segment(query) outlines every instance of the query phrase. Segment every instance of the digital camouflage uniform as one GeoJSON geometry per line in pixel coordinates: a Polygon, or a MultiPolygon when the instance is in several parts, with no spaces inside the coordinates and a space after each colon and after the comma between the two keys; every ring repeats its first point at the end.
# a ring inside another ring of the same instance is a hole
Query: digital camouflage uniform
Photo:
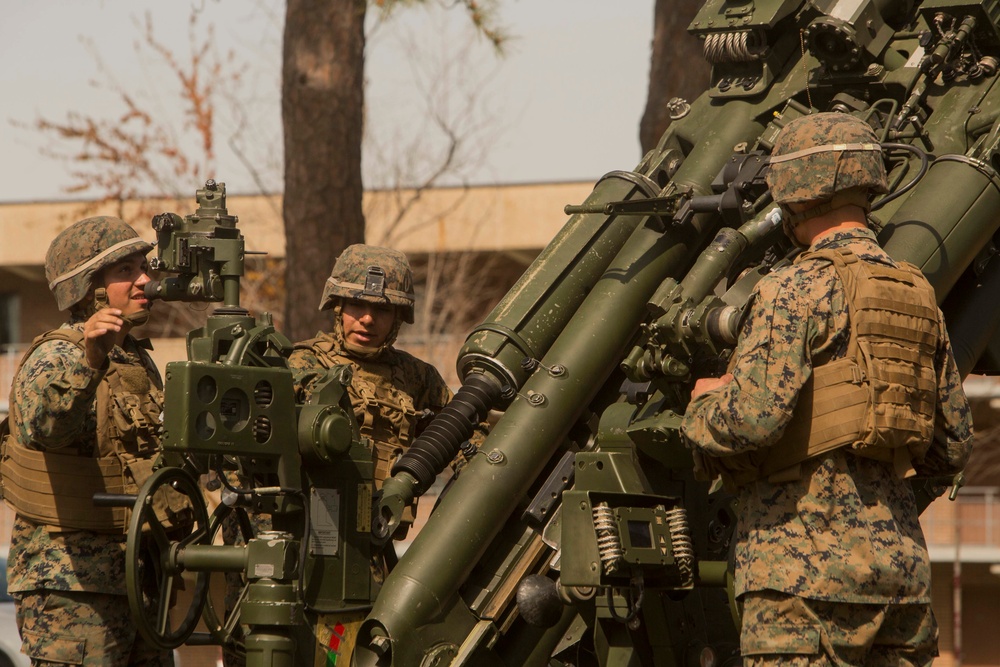
{"type": "MultiPolygon", "coordinates": [[[[362,434],[372,439],[376,452],[375,485],[380,488],[382,480],[388,477],[393,461],[412,443],[433,416],[451,400],[452,393],[438,371],[431,365],[393,347],[401,322],[412,323],[414,312],[413,283],[409,263],[403,253],[387,248],[357,244],[347,248],[337,260],[320,301],[320,310],[333,309],[333,332],[319,333],[313,339],[297,343],[289,361],[300,403],[309,398],[312,385],[330,367],[340,364],[351,365],[354,375],[348,391],[362,434]],[[355,348],[345,342],[340,309],[345,299],[395,306],[396,325],[378,350],[355,348]]],[[[471,440],[478,445],[485,436],[486,426],[482,424],[471,440]]],[[[461,455],[453,466],[460,465],[461,455]]]]}
{"type": "MultiPolygon", "coordinates": [[[[428,423],[452,399],[452,392],[440,374],[432,365],[392,346],[402,322],[413,323],[413,291],[411,270],[404,254],[392,249],[359,244],[348,247],[337,260],[320,301],[320,310],[333,310],[333,329],[330,333],[318,332],[315,338],[297,343],[289,359],[299,403],[309,400],[315,382],[323,378],[329,367],[348,364],[354,373],[347,389],[362,436],[372,439],[375,468],[374,479],[376,489],[389,476],[393,462],[407,449],[428,423]],[[341,313],[344,298],[395,306],[396,322],[384,344],[378,349],[354,349],[345,342],[341,313]]],[[[358,627],[366,615],[363,611],[343,614],[321,614],[314,629],[321,646],[334,646],[327,639],[334,633],[344,639],[336,644],[339,655],[329,656],[327,665],[349,661],[358,627]]],[[[379,583],[387,573],[381,554],[376,554],[371,573],[379,583]]],[[[227,650],[224,656],[227,667],[238,667],[245,664],[244,656],[227,650]]],[[[478,446],[485,437],[486,427],[483,423],[470,440],[478,446]]],[[[415,503],[403,519],[404,525],[410,525],[415,517],[415,503]]],[[[465,458],[459,453],[451,468],[457,472],[465,458]]],[[[256,529],[266,527],[267,521],[255,516],[256,529]]],[[[230,580],[230,601],[235,587],[230,580]]]]}
{"type": "MultiPolygon", "coordinates": [[[[701,466],[728,479],[750,479],[737,485],[738,523],[735,536],[735,592],[743,604],[741,647],[747,664],[876,664],[929,664],[937,651],[937,628],[930,610],[930,562],[920,526],[914,493],[893,462],[858,456],[847,446],[814,457],[776,475],[755,477],[753,472],[771,452],[788,445],[783,438],[814,369],[846,356],[851,335],[849,308],[841,280],[830,261],[814,257],[777,270],[761,280],[752,297],[730,365],[733,381],[691,400],[681,427],[701,466]]],[[[972,432],[969,408],[941,315],[937,310],[939,336],[933,362],[936,387],[934,438],[922,459],[910,461],[920,476],[951,475],[961,470],[970,454],[972,432]]],[[[895,266],[868,229],[855,228],[821,236],[811,250],[849,248],[862,262],[895,266]]]]}
{"type": "MultiPolygon", "coordinates": [[[[8,589],[17,601],[17,618],[24,650],[36,665],[59,664],[116,666],[135,665],[173,665],[172,655],[149,645],[138,634],[130,615],[125,586],[125,530],[80,530],[38,523],[18,513],[13,524],[7,571],[8,589]]],[[[146,422],[143,432],[132,431],[133,445],[149,450],[156,447],[149,420],[162,404],[162,386],[158,372],[145,348],[146,342],[127,336],[122,346],[113,347],[103,368],[94,370],[87,364],[82,347],[72,341],[56,338],[44,340],[26,357],[14,379],[11,396],[11,437],[29,449],[90,458],[102,456],[98,446],[98,395],[112,368],[124,375],[137,368],[135,377],[147,378],[145,403],[131,414],[111,408],[111,417],[122,432],[131,430],[130,415],[146,422]]],[[[114,247],[97,262],[98,269],[134,252],[147,252],[150,247],[118,219],[97,218],[82,221],[65,231],[53,244],[45,265],[50,269],[54,249],[64,253],[61,266],[77,257],[82,261],[114,247]],[[99,233],[110,227],[110,235],[99,233]]],[[[79,302],[80,292],[62,283],[53,290],[62,310],[79,302]]],[[[77,310],[62,330],[82,335],[86,314],[77,310]]],[[[5,443],[5,477],[11,448],[20,445],[5,443]]],[[[95,271],[77,274],[87,286],[95,271]]]]}

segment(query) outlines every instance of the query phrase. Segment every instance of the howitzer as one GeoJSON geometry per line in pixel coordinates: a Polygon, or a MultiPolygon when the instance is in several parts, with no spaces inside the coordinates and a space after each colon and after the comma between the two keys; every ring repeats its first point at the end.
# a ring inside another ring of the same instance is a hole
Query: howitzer
{"type": "Polygon", "coordinates": [[[361,629],[354,665],[724,665],[738,661],[738,604],[732,597],[730,552],[735,516],[728,494],[693,477],[693,460],[677,433],[694,379],[720,373],[737,337],[741,314],[757,280],[793,256],[762,178],[773,140],[784,123],[807,113],[832,110],[861,116],[877,130],[889,169],[891,192],[874,204],[880,240],[893,256],[919,265],[937,289],[961,372],[996,371],[1000,363],[995,297],[1000,279],[995,240],[1000,221],[1000,93],[993,90],[1000,38],[995,2],[880,0],[709,0],[689,26],[713,66],[708,92],[691,103],[676,102],[677,119],[634,170],[608,173],[584,202],[568,206],[569,221],[484,322],[471,333],[457,360],[463,388],[396,465],[372,508],[371,539],[390,540],[410,500],[423,493],[490,409],[503,413],[481,449],[454,483],[379,592],[367,576],[369,537],[364,492],[371,478],[371,452],[358,435],[342,390],[349,378],[334,372],[308,405],[296,405],[286,364],[288,344],[265,316],[254,318],[238,306],[244,249],[219,184],[205,184],[196,215],[157,217],[161,267],[174,275],[149,291],[167,299],[224,302],[188,340],[188,361],[168,365],[162,465],[135,502],[129,541],[130,600],[143,633],[157,645],[174,646],[193,637],[194,622],[204,614],[212,642],[231,642],[237,621],[247,627],[246,647],[250,664],[311,664],[324,613],[375,605],[361,629]],[[196,530],[179,542],[169,540],[149,506],[157,488],[168,485],[196,500],[196,476],[212,472],[229,484],[223,509],[211,520],[202,510],[196,530]],[[244,546],[211,543],[223,513],[271,513],[275,531],[259,537],[246,530],[244,546]],[[237,614],[221,620],[206,595],[208,572],[243,573],[246,583],[237,614]],[[195,601],[175,628],[166,612],[176,575],[195,573],[195,601]],[[138,565],[145,561],[159,581],[153,619],[145,617],[138,565]],[[337,516],[338,536],[315,534],[319,509],[337,516]],[[141,553],[143,531],[153,538],[148,558],[141,553]]]}
{"type": "Polygon", "coordinates": [[[360,634],[353,664],[367,667],[453,665],[721,665],[738,663],[738,605],[731,595],[730,546],[736,518],[725,491],[693,479],[693,460],[677,433],[694,379],[720,373],[731,351],[748,296],[762,275],[794,257],[761,176],[776,135],[791,119],[822,110],[853,114],[871,123],[883,145],[892,190],[875,203],[872,216],[881,243],[893,257],[919,265],[935,288],[962,374],[999,370],[996,238],[1000,220],[1000,97],[995,76],[1000,50],[1000,20],[995,1],[912,0],[707,0],[689,27],[713,66],[708,90],[691,104],[676,102],[677,118],[633,171],[608,174],[584,203],[567,207],[571,219],[466,343],[457,360],[463,385],[453,402],[397,462],[376,503],[373,532],[378,540],[391,536],[402,508],[426,489],[489,409],[503,412],[479,453],[453,484],[386,581],[360,634]]]}

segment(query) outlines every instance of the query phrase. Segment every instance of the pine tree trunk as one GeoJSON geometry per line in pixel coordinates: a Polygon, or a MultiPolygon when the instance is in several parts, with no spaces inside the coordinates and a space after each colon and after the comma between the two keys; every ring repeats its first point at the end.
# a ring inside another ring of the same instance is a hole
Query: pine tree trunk
{"type": "Polygon", "coordinates": [[[284,33],[282,108],[284,136],[284,215],[286,246],[285,288],[286,300],[284,331],[292,340],[301,340],[329,327],[328,315],[317,310],[323,286],[337,256],[348,245],[364,241],[364,220],[362,209],[361,151],[364,101],[365,0],[288,0],[284,33]]]}

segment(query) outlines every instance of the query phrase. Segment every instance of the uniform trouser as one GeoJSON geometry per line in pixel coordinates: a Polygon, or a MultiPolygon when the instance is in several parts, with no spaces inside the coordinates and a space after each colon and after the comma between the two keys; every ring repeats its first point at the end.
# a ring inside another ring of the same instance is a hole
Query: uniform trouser
{"type": "Polygon", "coordinates": [[[864,604],[822,601],[802,598],[774,591],[759,591],[742,595],[743,609],[741,648],[744,666],[762,667],[771,665],[814,666],[929,666],[937,655],[938,628],[929,604],[864,604]]]}
{"type": "Polygon", "coordinates": [[[133,666],[170,667],[174,664],[172,653],[152,646],[141,637],[131,617],[126,596],[87,592],[36,590],[14,593],[17,623],[22,639],[22,651],[28,655],[35,666],[62,665],[82,665],[86,667],[129,667],[133,666]]]}

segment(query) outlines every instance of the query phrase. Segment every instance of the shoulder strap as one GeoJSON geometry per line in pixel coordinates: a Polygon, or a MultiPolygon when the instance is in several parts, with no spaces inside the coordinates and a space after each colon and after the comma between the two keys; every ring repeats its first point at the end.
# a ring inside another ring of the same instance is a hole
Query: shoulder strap
{"type": "Polygon", "coordinates": [[[337,365],[348,364],[352,364],[352,360],[345,356],[337,349],[337,345],[333,338],[327,335],[321,334],[314,338],[299,342],[294,344],[294,349],[302,349],[312,351],[321,365],[327,369],[337,365]]]}
{"type": "Polygon", "coordinates": [[[836,265],[842,266],[856,263],[860,259],[848,248],[821,248],[823,249],[808,250],[801,253],[796,257],[793,263],[798,264],[805,260],[814,259],[825,259],[836,265]]]}

